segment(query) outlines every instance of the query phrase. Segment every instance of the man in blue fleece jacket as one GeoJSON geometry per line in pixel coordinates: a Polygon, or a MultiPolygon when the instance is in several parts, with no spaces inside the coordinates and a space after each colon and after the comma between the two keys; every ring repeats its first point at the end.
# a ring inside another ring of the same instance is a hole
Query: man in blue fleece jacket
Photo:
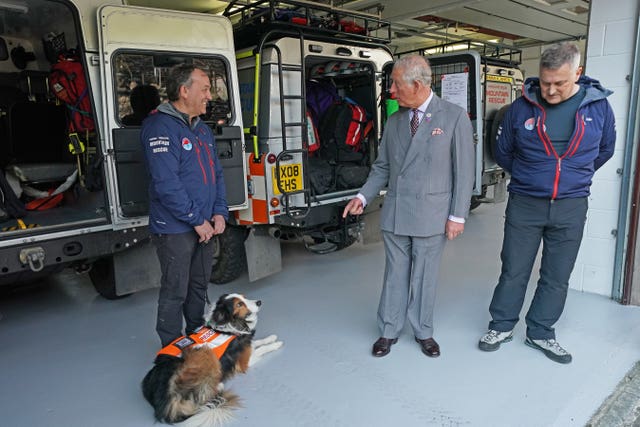
{"type": "Polygon", "coordinates": [[[161,104],[143,123],[141,139],[151,179],[149,189],[150,205],[149,226],[162,270],[162,276],[159,294],[156,329],[163,347],[184,334],[188,335],[202,325],[207,290],[213,259],[214,245],[208,243],[213,236],[223,233],[228,215],[223,171],[217,156],[214,136],[210,128],[198,117],[206,112],[207,103],[212,99],[210,80],[206,72],[189,64],[182,64],[172,68],[168,74],[166,86],[169,103],[161,104]],[[186,322],[186,329],[183,333],[183,315],[186,322]]]}
{"type": "Polygon", "coordinates": [[[511,174],[501,256],[502,271],[489,308],[492,319],[487,333],[480,339],[479,348],[484,351],[494,351],[513,338],[513,329],[519,318],[532,269],[541,240],[543,244],[540,274],[534,297],[526,316],[526,344],[544,353],[548,358],[559,363],[570,363],[573,357],[556,341],[554,325],[561,316],[566,300],[569,279],[580,247],[588,206],[588,198],[593,175],[613,154],[616,136],[614,115],[607,98],[612,92],[602,87],[599,82],[581,74],[579,49],[573,42],[553,44],[541,56],[539,78],[528,78],[525,82],[522,96],[511,105],[505,115],[498,133],[495,156],[498,163],[511,174]]]}

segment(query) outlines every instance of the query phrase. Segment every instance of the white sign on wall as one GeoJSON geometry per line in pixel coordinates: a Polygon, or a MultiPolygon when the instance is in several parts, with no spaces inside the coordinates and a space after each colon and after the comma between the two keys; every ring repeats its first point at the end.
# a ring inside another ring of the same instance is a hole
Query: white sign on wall
{"type": "Polygon", "coordinates": [[[460,73],[443,74],[441,78],[441,95],[443,99],[453,103],[461,107],[466,111],[468,107],[468,72],[460,73]]]}

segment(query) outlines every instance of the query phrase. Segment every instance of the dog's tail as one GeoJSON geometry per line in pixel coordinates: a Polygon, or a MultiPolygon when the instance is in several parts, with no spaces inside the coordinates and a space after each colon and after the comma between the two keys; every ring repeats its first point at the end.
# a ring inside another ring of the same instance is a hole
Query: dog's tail
{"type": "Polygon", "coordinates": [[[181,427],[217,427],[229,423],[234,417],[233,410],[240,407],[240,401],[237,395],[229,392],[222,392],[216,396],[213,400],[200,408],[197,413],[182,422],[174,425],[181,427]]]}

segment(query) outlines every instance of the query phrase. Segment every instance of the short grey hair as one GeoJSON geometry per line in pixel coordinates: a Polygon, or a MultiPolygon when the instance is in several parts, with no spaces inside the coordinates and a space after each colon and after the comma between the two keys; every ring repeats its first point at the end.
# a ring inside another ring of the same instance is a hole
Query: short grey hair
{"type": "Polygon", "coordinates": [[[565,64],[569,64],[574,71],[578,70],[580,63],[581,55],[578,46],[572,42],[561,42],[552,45],[545,49],[542,54],[540,60],[540,69],[546,69],[557,70],[565,64]]]}
{"type": "Polygon", "coordinates": [[[167,96],[170,101],[178,101],[180,94],[180,87],[183,86],[190,87],[193,82],[191,74],[197,67],[189,63],[184,63],[173,66],[169,71],[167,75],[167,79],[166,88],[167,96]]]}
{"type": "Polygon", "coordinates": [[[420,82],[426,86],[430,86],[432,82],[432,71],[428,59],[422,55],[412,54],[413,55],[404,56],[395,61],[394,65],[394,69],[401,69],[403,80],[408,83],[411,83],[416,81],[420,82]]]}

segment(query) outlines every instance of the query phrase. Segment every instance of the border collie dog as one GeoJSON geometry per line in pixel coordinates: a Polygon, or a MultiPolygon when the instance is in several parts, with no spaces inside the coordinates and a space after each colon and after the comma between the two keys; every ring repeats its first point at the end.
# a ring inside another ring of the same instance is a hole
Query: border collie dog
{"type": "Polygon", "coordinates": [[[232,419],[232,409],[239,407],[238,397],[224,390],[223,382],[237,372],[243,373],[263,355],[281,347],[283,343],[273,334],[261,340],[253,340],[258,312],[261,305],[261,300],[249,300],[239,293],[221,295],[213,310],[205,315],[205,324],[189,336],[182,336],[158,352],[153,368],[148,372],[142,382],[143,395],[155,410],[155,417],[158,421],[171,424],[178,423],[183,426],[218,426],[232,419]]]}

